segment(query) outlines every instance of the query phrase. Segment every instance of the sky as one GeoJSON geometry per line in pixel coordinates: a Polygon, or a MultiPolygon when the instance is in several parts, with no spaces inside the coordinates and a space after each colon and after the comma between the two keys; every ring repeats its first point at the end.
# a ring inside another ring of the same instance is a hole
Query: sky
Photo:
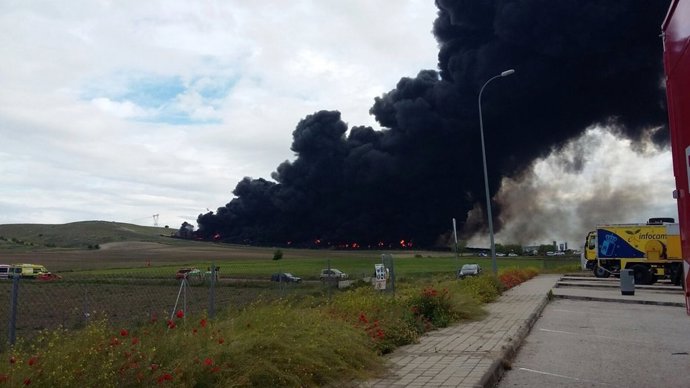
{"type": "MultiPolygon", "coordinates": [[[[380,128],[369,112],[375,98],[394,88],[400,77],[413,77],[422,69],[436,69],[438,47],[430,30],[437,11],[431,0],[269,1],[120,1],[72,0],[68,2],[7,0],[0,3],[0,139],[0,224],[25,223],[55,224],[89,220],[117,221],[152,226],[156,214],[158,225],[176,228],[184,221],[195,224],[198,215],[229,203],[235,185],[245,176],[268,179],[279,163],[295,158],[290,148],[292,133],[300,119],[319,110],[339,110],[349,126],[364,125],[380,128]]],[[[544,195],[542,209],[522,209],[508,206],[504,231],[497,235],[498,241],[516,239],[517,232],[525,230],[524,219],[566,219],[598,195],[594,185],[605,181],[616,187],[652,184],[649,205],[601,222],[638,222],[654,216],[678,216],[671,194],[674,187],[669,150],[640,149],[595,127],[568,147],[590,147],[586,167],[581,173],[569,173],[567,155],[555,154],[534,164],[533,175],[519,182],[507,180],[498,196],[506,203],[522,195],[544,195]]],[[[580,242],[580,230],[564,229],[549,237],[535,230],[532,240],[580,242]]]]}

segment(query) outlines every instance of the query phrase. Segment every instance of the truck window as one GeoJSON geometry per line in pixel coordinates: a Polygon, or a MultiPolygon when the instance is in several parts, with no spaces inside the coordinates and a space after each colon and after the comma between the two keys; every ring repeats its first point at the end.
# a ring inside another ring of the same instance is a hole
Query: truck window
{"type": "Polygon", "coordinates": [[[591,234],[589,237],[588,242],[588,249],[595,249],[596,247],[596,236],[595,234],[591,234]]]}

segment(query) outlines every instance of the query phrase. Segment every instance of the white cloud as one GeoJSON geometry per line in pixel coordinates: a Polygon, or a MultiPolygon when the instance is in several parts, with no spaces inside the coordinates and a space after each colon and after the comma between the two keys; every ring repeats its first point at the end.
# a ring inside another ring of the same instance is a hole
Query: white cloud
{"type": "MultiPolygon", "coordinates": [[[[268,178],[280,162],[294,157],[289,148],[297,121],[316,111],[338,109],[349,125],[377,125],[368,112],[374,98],[392,89],[401,76],[415,76],[420,69],[436,68],[437,46],[430,30],[437,11],[433,2],[418,0],[390,0],[200,1],[107,1],[77,0],[66,2],[30,0],[0,3],[0,151],[0,223],[59,223],[93,219],[153,224],[152,214],[160,214],[159,224],[176,227],[184,221],[193,222],[198,214],[228,203],[237,182],[244,176],[268,178]]],[[[650,201],[649,216],[665,215],[669,205],[669,179],[658,179],[670,159],[666,151],[618,167],[632,153],[625,144],[603,142],[580,177],[554,168],[554,158],[536,164],[537,180],[529,181],[533,189],[555,193],[543,203],[545,209],[569,209],[579,200],[593,194],[585,176],[641,182],[654,179],[655,184],[646,186],[655,199],[650,201]]],[[[634,220],[647,215],[635,213],[634,220]]]]}
{"type": "Polygon", "coordinates": [[[419,69],[436,67],[436,44],[430,32],[436,11],[433,4],[419,0],[371,2],[309,1],[282,2],[208,1],[198,2],[172,1],[73,1],[62,4],[36,0],[0,3],[0,86],[0,173],[5,181],[0,187],[0,223],[59,223],[90,219],[101,219],[152,224],[151,214],[160,214],[159,224],[175,225],[228,202],[235,184],[244,176],[268,177],[280,162],[294,157],[289,149],[293,128],[302,117],[322,109],[339,109],[350,125],[376,125],[367,112],[375,97],[391,89],[401,76],[414,76],[419,69]]]}

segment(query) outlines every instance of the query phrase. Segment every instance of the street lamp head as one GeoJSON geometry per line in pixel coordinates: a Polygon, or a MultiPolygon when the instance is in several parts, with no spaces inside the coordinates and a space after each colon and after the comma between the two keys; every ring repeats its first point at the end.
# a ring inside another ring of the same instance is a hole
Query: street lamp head
{"type": "Polygon", "coordinates": [[[502,77],[508,76],[516,72],[515,71],[514,69],[510,69],[505,71],[504,71],[499,75],[502,77]]]}

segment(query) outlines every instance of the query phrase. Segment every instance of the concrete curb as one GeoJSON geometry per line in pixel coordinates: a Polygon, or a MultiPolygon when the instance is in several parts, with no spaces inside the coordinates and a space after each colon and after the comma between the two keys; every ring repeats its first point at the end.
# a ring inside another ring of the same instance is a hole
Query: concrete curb
{"type": "Polygon", "coordinates": [[[553,297],[561,299],[584,300],[591,301],[612,302],[619,303],[638,304],[655,305],[666,306],[681,307],[685,307],[685,303],[681,302],[675,302],[657,301],[634,299],[621,299],[615,298],[597,297],[593,297],[572,295],[558,294],[554,294],[553,297]]]}
{"type": "Polygon", "coordinates": [[[482,377],[477,386],[485,388],[495,387],[503,375],[506,369],[506,364],[513,360],[522,344],[550,300],[550,292],[545,295],[536,308],[529,316],[519,328],[515,339],[509,344],[503,347],[498,359],[494,359],[489,369],[482,377]]]}

